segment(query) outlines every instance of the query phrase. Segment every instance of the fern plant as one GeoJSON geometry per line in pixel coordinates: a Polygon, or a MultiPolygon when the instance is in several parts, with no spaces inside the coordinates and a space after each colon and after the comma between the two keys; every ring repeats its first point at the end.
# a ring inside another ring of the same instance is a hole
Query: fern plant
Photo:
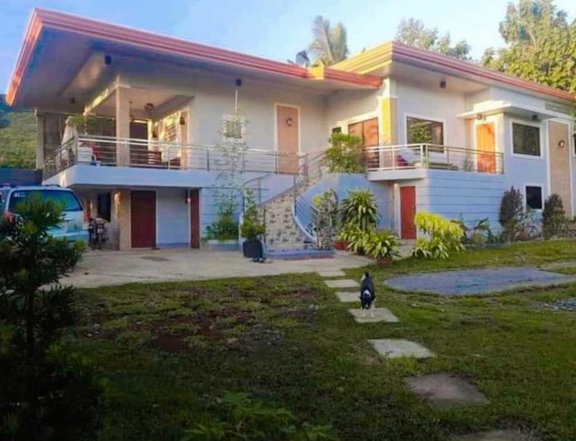
{"type": "Polygon", "coordinates": [[[346,198],[343,199],[340,205],[340,212],[341,222],[343,226],[353,225],[364,231],[367,231],[376,227],[380,217],[378,213],[378,207],[373,193],[369,190],[350,190],[346,198]]]}
{"type": "Polygon", "coordinates": [[[428,237],[426,238],[422,237],[417,239],[412,255],[416,257],[435,259],[441,258],[444,259],[449,257],[451,253],[464,250],[463,240],[465,236],[461,226],[457,222],[453,222],[438,215],[424,212],[418,212],[414,219],[417,228],[428,237]]]}

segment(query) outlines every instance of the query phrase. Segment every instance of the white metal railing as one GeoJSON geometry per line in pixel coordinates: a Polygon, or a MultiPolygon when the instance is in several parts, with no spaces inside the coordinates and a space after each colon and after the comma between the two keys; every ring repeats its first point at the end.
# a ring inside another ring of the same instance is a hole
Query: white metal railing
{"type": "Polygon", "coordinates": [[[462,171],[492,174],[502,174],[504,169],[503,164],[503,154],[498,152],[467,148],[446,146],[433,144],[409,144],[405,145],[382,146],[366,148],[366,165],[369,172],[377,171],[423,169],[432,169],[462,171]]]}
{"type": "Polygon", "coordinates": [[[306,161],[306,154],[259,149],[239,149],[237,156],[232,157],[224,151],[213,146],[201,146],[148,140],[102,136],[83,135],[70,139],[45,159],[45,176],[49,177],[76,164],[145,168],[189,170],[223,170],[231,167],[231,161],[236,161],[240,158],[241,164],[233,164],[236,169],[249,172],[258,172],[297,175],[306,161]]]}

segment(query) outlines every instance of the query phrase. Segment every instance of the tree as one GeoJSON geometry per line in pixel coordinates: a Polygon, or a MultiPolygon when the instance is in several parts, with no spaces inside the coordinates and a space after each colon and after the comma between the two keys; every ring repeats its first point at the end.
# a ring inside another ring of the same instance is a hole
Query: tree
{"type": "Polygon", "coordinates": [[[563,203],[561,197],[557,194],[553,194],[545,201],[542,216],[542,234],[545,239],[549,239],[555,237],[561,237],[566,234],[569,222],[563,207],[563,203]]]}
{"type": "Polygon", "coordinates": [[[36,196],[19,203],[18,214],[0,221],[0,439],[14,441],[72,441],[88,439],[97,422],[97,408],[100,386],[93,372],[84,362],[65,351],[60,340],[61,336],[76,323],[79,314],[76,308],[73,288],[61,286],[58,280],[73,267],[81,256],[82,247],[50,236],[48,230],[61,222],[62,207],[52,201],[41,201],[36,196]]]}
{"type": "Polygon", "coordinates": [[[449,32],[440,37],[438,28],[427,28],[422,21],[412,18],[401,20],[398,27],[395,39],[397,41],[411,46],[439,53],[456,58],[464,60],[469,60],[470,45],[464,40],[457,42],[453,46],[449,32]]]}
{"type": "Polygon", "coordinates": [[[500,23],[499,31],[506,45],[503,49],[497,50],[490,48],[486,50],[482,58],[482,65],[506,73],[571,92],[576,94],[576,21],[569,22],[566,12],[557,9],[552,0],[518,0],[518,3],[509,3],[504,20],[500,23]]]}
{"type": "Polygon", "coordinates": [[[34,168],[35,164],[36,146],[36,119],[33,112],[14,112],[6,105],[4,95],[0,95],[0,167],[34,168]]]}
{"type": "Polygon", "coordinates": [[[300,51],[296,56],[296,63],[304,66],[315,65],[329,66],[339,62],[347,58],[349,52],[347,44],[347,35],[346,30],[342,23],[338,23],[333,27],[328,20],[321,16],[317,16],[313,21],[312,30],[313,39],[306,50],[300,51]]]}

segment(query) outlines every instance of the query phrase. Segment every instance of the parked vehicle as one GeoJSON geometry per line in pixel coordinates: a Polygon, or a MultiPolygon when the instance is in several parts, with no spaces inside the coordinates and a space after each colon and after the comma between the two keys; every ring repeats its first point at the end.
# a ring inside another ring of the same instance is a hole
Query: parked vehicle
{"type": "Polygon", "coordinates": [[[42,200],[52,200],[61,203],[64,208],[61,223],[48,231],[53,237],[64,238],[71,242],[76,241],[81,241],[87,243],[89,238],[88,229],[84,224],[84,213],[83,208],[79,200],[71,189],[63,188],[56,186],[6,186],[0,188],[0,216],[13,214],[18,215],[18,206],[20,203],[33,195],[37,195],[42,200]]]}

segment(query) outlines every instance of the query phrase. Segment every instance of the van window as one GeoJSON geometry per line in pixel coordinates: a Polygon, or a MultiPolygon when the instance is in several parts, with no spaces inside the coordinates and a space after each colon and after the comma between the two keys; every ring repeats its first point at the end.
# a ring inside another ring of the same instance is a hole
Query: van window
{"type": "Polygon", "coordinates": [[[64,211],[68,212],[77,211],[82,211],[82,207],[75,195],[71,191],[57,190],[15,190],[10,196],[8,211],[18,213],[18,205],[27,198],[33,195],[39,196],[42,201],[49,200],[55,201],[61,203],[64,207],[64,211]]]}

